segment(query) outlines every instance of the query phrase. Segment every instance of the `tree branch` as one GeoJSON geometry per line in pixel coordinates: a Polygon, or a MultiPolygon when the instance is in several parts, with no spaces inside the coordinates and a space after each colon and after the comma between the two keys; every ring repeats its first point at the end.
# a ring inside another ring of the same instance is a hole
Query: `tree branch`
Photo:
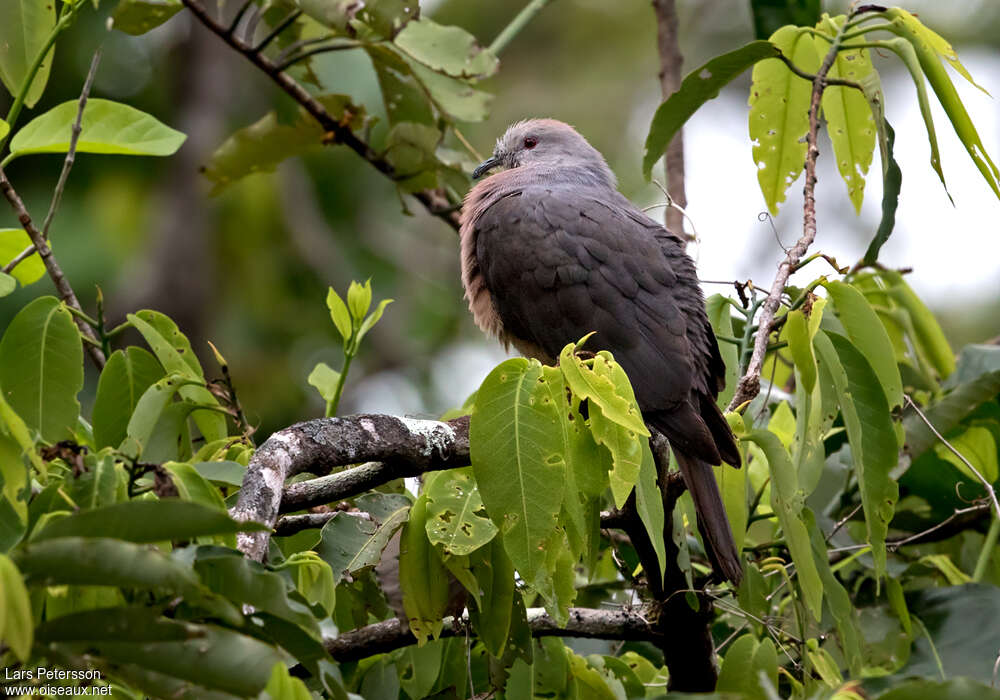
{"type": "MultiPolygon", "coordinates": [[[[238,520],[254,520],[273,528],[281,509],[307,508],[304,492],[328,502],[357,494],[393,479],[433,470],[460,467],[468,465],[468,417],[461,417],[449,422],[410,419],[383,415],[366,414],[341,418],[318,419],[297,424],[273,434],[255,453],[248,465],[237,504],[230,513],[238,520]],[[335,467],[371,461],[331,476],[291,486],[283,492],[283,484],[287,478],[301,472],[326,473],[335,467]],[[290,490],[292,499],[299,498],[295,506],[286,507],[282,499],[290,490]]],[[[238,549],[254,560],[263,561],[268,548],[269,532],[241,533],[238,537],[238,549]]]]}
{"type": "MultiPolygon", "coordinates": [[[[683,58],[678,43],[678,22],[675,4],[675,0],[653,0],[652,4],[657,23],[657,45],[660,63],[659,76],[662,97],[665,101],[680,88],[683,58]]],[[[679,236],[686,242],[687,238],[684,234],[684,216],[683,211],[687,206],[685,187],[685,174],[683,130],[679,129],[668,145],[665,155],[665,164],[667,193],[670,200],[665,212],[665,223],[667,228],[679,236]]]]}
{"type": "MultiPolygon", "coordinates": [[[[73,290],[53,255],[42,234],[35,226],[20,197],[14,189],[2,167],[0,167],[0,190],[14,209],[19,221],[31,240],[41,259],[61,298],[66,304],[82,314],[82,308],[73,290]]],[[[103,369],[106,360],[93,328],[75,313],[73,318],[85,339],[92,341],[82,343],[98,370],[103,369]]]]}
{"type": "MultiPolygon", "coordinates": [[[[378,170],[392,180],[395,175],[392,165],[360,138],[346,125],[333,116],[295,80],[255,48],[236,37],[229,27],[216,21],[197,0],[181,0],[197,20],[218,36],[228,45],[243,56],[266,75],[312,116],[332,138],[330,140],[347,146],[378,170]]],[[[459,227],[459,214],[442,189],[430,189],[412,193],[432,215],[439,217],[457,231],[459,227]]]]}
{"type": "Polygon", "coordinates": [[[807,147],[805,170],[803,217],[803,235],[788,251],[778,270],[762,308],[752,354],[745,372],[727,409],[731,411],[756,397],[760,390],[760,376],[781,296],[791,274],[815,238],[817,230],[815,206],[816,165],[819,154],[817,142],[819,126],[819,109],[823,92],[827,84],[827,75],[838,53],[843,32],[842,27],[830,48],[814,78],[809,109],[809,128],[806,139],[807,147]]]}
{"type": "MultiPolygon", "coordinates": [[[[624,609],[612,610],[598,610],[586,608],[570,608],[567,626],[561,627],[541,608],[532,608],[527,611],[528,623],[533,637],[553,636],[632,641],[647,641],[658,643],[661,637],[641,613],[624,609]]],[[[403,621],[394,618],[380,622],[324,640],[324,645],[334,659],[340,662],[353,661],[415,644],[416,640],[403,621]]],[[[465,620],[459,620],[457,626],[455,618],[447,617],[440,637],[452,637],[464,633],[462,626],[465,620]]]]}

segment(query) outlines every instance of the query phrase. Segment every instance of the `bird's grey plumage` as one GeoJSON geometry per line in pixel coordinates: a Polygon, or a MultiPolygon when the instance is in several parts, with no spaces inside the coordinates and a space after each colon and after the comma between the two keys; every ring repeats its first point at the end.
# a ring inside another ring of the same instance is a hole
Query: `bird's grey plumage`
{"type": "Polygon", "coordinates": [[[564,346],[595,330],[587,349],[611,351],[630,377],[645,420],[668,436],[695,502],[704,539],[717,570],[735,583],[741,578],[741,566],[710,465],[741,462],[731,431],[714,400],[724,384],[724,366],[707,317],[694,266],[680,239],[640,211],[617,191],[615,179],[600,153],[568,125],[552,120],[529,120],[510,127],[483,168],[507,167],[474,187],[466,198],[461,225],[462,276],[467,298],[477,324],[489,334],[529,355],[551,364],[564,346]]]}

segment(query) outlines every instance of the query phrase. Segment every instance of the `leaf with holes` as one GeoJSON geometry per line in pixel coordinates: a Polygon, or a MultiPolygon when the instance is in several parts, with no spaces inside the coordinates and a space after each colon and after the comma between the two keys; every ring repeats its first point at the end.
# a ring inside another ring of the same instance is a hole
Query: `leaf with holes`
{"type": "MultiPolygon", "coordinates": [[[[805,135],[808,131],[808,115],[812,87],[810,82],[796,75],[779,59],[769,58],[754,65],[749,101],[750,109],[748,119],[750,137],[753,142],[752,155],[758,169],[757,175],[762,194],[772,215],[777,215],[779,204],[784,201],[787,188],[802,174],[806,153],[805,135]]],[[[777,30],[769,40],[801,70],[811,73],[818,71],[820,61],[811,37],[802,28],[787,26],[777,30]]]]}
{"type": "Polygon", "coordinates": [[[479,45],[475,38],[463,29],[455,26],[443,26],[425,17],[408,23],[394,39],[395,45],[409,56],[434,71],[454,77],[463,78],[485,78],[495,73],[499,65],[498,59],[491,51],[479,45]]]}
{"type": "Polygon", "coordinates": [[[380,524],[372,520],[341,512],[335,514],[322,528],[320,542],[315,549],[319,556],[331,566],[337,583],[377,564],[383,551],[391,538],[408,519],[410,510],[409,506],[401,506],[390,515],[380,524]]]}
{"type": "Polygon", "coordinates": [[[445,553],[456,555],[470,554],[494,538],[498,529],[486,514],[478,488],[472,476],[471,467],[439,473],[428,479],[425,491],[428,497],[426,530],[431,543],[441,545],[445,553]]]}

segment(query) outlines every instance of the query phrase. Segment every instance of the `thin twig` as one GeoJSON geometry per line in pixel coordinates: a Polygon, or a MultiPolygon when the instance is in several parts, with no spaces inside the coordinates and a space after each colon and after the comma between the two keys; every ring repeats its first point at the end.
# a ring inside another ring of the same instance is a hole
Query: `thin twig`
{"type": "Polygon", "coordinates": [[[351,42],[316,48],[291,57],[281,62],[276,65],[276,70],[281,71],[285,71],[296,63],[316,55],[333,52],[352,49],[359,47],[361,43],[351,41],[351,42]]]}
{"type": "Polygon", "coordinates": [[[75,155],[79,138],[82,132],[82,118],[102,53],[100,46],[95,52],[80,95],[76,118],[72,126],[70,142],[61,173],[53,194],[49,209],[41,229],[43,237],[48,240],[50,225],[60,204],[69,174],[75,162],[75,155]]]}
{"type": "MultiPolygon", "coordinates": [[[[264,73],[314,118],[329,135],[328,141],[343,144],[352,150],[386,176],[395,178],[394,167],[367,143],[357,136],[346,123],[341,123],[339,116],[331,115],[321,103],[293,78],[286,73],[280,71],[275,63],[258,52],[251,46],[228,31],[228,27],[217,22],[197,0],[181,0],[195,18],[264,73]]],[[[459,212],[441,188],[418,191],[412,195],[425,206],[430,213],[440,218],[457,231],[459,227],[459,212]]]]}
{"type": "Polygon", "coordinates": [[[244,0],[244,2],[235,15],[226,33],[233,36],[240,22],[252,4],[254,0],[244,0]]]}
{"type": "Polygon", "coordinates": [[[814,240],[817,232],[815,204],[816,166],[819,153],[818,147],[819,111],[822,94],[828,82],[827,75],[838,53],[840,38],[838,34],[814,78],[808,117],[809,129],[807,136],[807,155],[805,163],[805,177],[803,215],[803,235],[787,253],[783,260],[762,308],[752,354],[746,370],[727,409],[731,411],[756,397],[760,390],[760,377],[776,313],[789,276],[814,240]]]}
{"type": "Polygon", "coordinates": [[[265,48],[285,30],[299,18],[302,14],[302,10],[294,10],[288,16],[275,26],[273,30],[253,48],[253,52],[260,53],[265,48]]]}
{"type": "MultiPolygon", "coordinates": [[[[53,255],[42,234],[35,226],[20,197],[14,189],[2,167],[0,167],[0,190],[16,212],[19,222],[31,239],[41,258],[60,296],[67,305],[81,312],[82,308],[73,290],[53,255]]],[[[74,319],[84,338],[89,339],[93,344],[84,342],[84,346],[98,370],[103,369],[106,359],[93,329],[86,321],[74,315],[74,319]]]]}
{"type": "Polygon", "coordinates": [[[904,399],[936,437],[978,478],[985,488],[992,503],[998,519],[1000,519],[1000,502],[992,485],[970,461],[963,455],[947,440],[942,435],[933,425],[926,416],[910,397],[904,394],[904,399]]]}

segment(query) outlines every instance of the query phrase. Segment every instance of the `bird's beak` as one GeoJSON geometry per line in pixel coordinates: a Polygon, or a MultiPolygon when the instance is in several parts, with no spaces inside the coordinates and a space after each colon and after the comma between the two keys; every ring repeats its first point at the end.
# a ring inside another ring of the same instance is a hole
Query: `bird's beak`
{"type": "Polygon", "coordinates": [[[472,173],[472,179],[476,180],[484,176],[491,170],[501,164],[501,160],[494,156],[481,163],[472,173]]]}

